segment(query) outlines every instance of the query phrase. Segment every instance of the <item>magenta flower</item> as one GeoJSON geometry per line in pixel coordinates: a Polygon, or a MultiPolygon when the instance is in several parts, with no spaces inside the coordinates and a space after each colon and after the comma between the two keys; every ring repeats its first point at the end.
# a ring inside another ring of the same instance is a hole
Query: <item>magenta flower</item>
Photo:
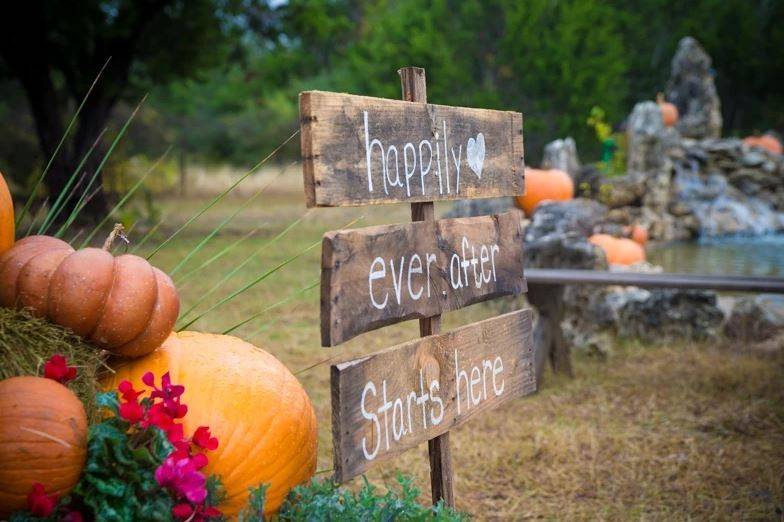
{"type": "Polygon", "coordinates": [[[155,478],[159,485],[170,489],[175,492],[178,496],[182,496],[191,502],[200,504],[206,499],[207,491],[205,486],[206,482],[205,476],[197,470],[195,463],[190,458],[176,459],[172,457],[168,457],[155,471],[155,478]]]}

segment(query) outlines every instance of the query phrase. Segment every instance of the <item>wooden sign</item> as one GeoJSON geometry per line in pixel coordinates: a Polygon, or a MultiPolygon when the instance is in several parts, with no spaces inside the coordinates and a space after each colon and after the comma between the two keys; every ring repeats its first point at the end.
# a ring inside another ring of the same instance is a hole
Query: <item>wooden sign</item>
{"type": "Polygon", "coordinates": [[[307,206],[337,206],[497,197],[523,194],[523,131],[522,114],[514,112],[454,107],[316,91],[300,93],[301,145],[307,206]]]}
{"type": "Polygon", "coordinates": [[[512,211],[500,215],[428,221],[328,232],[323,238],[321,300],[322,346],[334,346],[364,332],[407,319],[430,317],[499,296],[521,294],[526,288],[523,270],[522,231],[519,213],[512,211]]]}
{"type": "Polygon", "coordinates": [[[510,313],[466,326],[445,334],[426,337],[397,346],[348,363],[331,366],[333,433],[335,479],[342,482],[365,471],[372,464],[388,459],[454,428],[480,412],[496,407],[508,400],[535,392],[534,360],[530,308],[510,313]]]}

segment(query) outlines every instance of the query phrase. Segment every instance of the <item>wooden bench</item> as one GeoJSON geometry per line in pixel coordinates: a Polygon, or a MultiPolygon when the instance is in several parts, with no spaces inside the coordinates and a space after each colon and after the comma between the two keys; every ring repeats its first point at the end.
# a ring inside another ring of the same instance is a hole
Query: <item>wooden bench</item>
{"type": "Polygon", "coordinates": [[[537,323],[534,332],[536,375],[540,378],[546,358],[550,360],[551,366],[555,372],[573,376],[569,345],[565,341],[561,327],[563,316],[563,300],[565,285],[617,285],[649,288],[700,289],[722,291],[766,293],[784,293],[784,278],[707,275],[663,273],[647,273],[617,272],[569,269],[536,269],[530,268],[525,271],[528,287],[527,299],[539,310],[540,319],[537,323]]]}

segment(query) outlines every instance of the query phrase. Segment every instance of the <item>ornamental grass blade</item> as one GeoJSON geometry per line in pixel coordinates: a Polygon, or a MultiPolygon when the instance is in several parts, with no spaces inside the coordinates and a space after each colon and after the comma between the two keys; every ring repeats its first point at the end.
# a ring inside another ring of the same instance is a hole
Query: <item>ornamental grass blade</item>
{"type": "MultiPolygon", "coordinates": [[[[173,147],[169,146],[166,150],[150,167],[142,176],[95,227],[82,243],[79,248],[83,248],[86,247],[95,235],[112,216],[119,209],[130,199],[143,184],[149,174],[153,172],[157,167],[166,157],[173,147]]],[[[125,232],[128,236],[131,231],[129,230],[125,232]]]]}
{"type": "Polygon", "coordinates": [[[36,181],[22,209],[16,219],[15,225],[18,227],[22,219],[28,211],[36,194],[62,146],[74,125],[86,102],[110,61],[112,57],[109,57],[99,71],[85,95],[81,101],[70,121],[64,133],[41,174],[36,181]]]}
{"type": "Polygon", "coordinates": [[[223,332],[224,336],[228,334],[268,312],[290,301],[296,297],[304,294],[313,288],[319,285],[321,279],[316,279],[315,281],[297,291],[292,293],[285,298],[280,300],[273,304],[268,306],[231,327],[223,332]]]}
{"type": "Polygon", "coordinates": [[[133,248],[131,248],[130,253],[134,253],[144,245],[154,234],[157,231],[167,218],[164,214],[159,221],[152,227],[151,227],[138,243],[137,242],[133,248]]]}
{"type": "MultiPolygon", "coordinates": [[[[77,166],[71,174],[65,185],[58,195],[53,205],[48,209],[43,222],[39,228],[38,234],[45,234],[51,225],[57,218],[61,212],[66,202],[71,199],[82,184],[87,175],[87,172],[82,173],[82,168],[93,152],[107,130],[104,128],[82,158],[77,166]],[[74,184],[78,176],[78,181],[74,184]]],[[[41,209],[46,208],[42,205],[41,209]]]]}
{"type": "MultiPolygon", "coordinates": [[[[129,116],[112,142],[109,148],[105,154],[92,177],[88,188],[95,180],[102,171],[106,163],[119,142],[125,134],[129,126],[146,100],[149,94],[145,94],[129,116]]],[[[55,237],[60,237],[75,220],[86,205],[86,201],[83,205],[78,205],[73,209],[67,221],[61,227],[55,237]]],[[[83,201],[87,189],[85,189],[79,202],[83,201]]],[[[102,186],[97,187],[102,191],[102,186]]]]}
{"type": "Polygon", "coordinates": [[[188,263],[192,257],[196,255],[227,225],[241,212],[270,186],[275,181],[295,162],[293,162],[280,171],[250,197],[243,202],[235,211],[226,218],[206,236],[168,273],[173,277],[176,273],[188,263]]]}
{"type": "MultiPolygon", "coordinates": [[[[258,284],[276,272],[319,245],[323,242],[318,240],[303,250],[283,261],[274,267],[261,274],[260,276],[233,292],[228,296],[211,305],[208,309],[201,313],[177,330],[179,331],[184,330],[209,313],[232,300],[258,284]]],[[[341,228],[349,228],[363,217],[359,217],[341,228]]],[[[192,306],[190,310],[194,310],[192,306]]]]}
{"type": "Polygon", "coordinates": [[[305,214],[290,224],[283,230],[275,236],[264,243],[250,255],[221,278],[208,292],[204,294],[187,310],[180,315],[183,318],[187,317],[193,310],[207,299],[211,295],[218,290],[230,279],[239,272],[259,254],[284,236],[305,219],[311,213],[308,210],[305,214]]]}
{"type": "Polygon", "coordinates": [[[252,174],[278,152],[282,148],[301,132],[298,128],[294,133],[289,136],[284,142],[280,144],[262,160],[255,165],[230,186],[213,199],[199,211],[189,218],[167,238],[161,243],[146,257],[149,261],[153,256],[202,215],[220,201],[228,194],[236,188],[241,182],[252,174]]]}
{"type": "Polygon", "coordinates": [[[228,245],[215,254],[200,265],[176,280],[176,285],[180,287],[191,277],[229,253],[246,240],[257,233],[261,227],[257,227],[235,241],[229,245],[228,245]]]}

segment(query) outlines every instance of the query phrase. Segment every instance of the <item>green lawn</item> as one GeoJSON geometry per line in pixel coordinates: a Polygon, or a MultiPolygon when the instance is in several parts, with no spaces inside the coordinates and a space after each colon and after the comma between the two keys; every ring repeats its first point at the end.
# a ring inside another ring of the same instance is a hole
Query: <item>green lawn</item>
{"type": "MultiPolygon", "coordinates": [[[[766,355],[728,347],[701,345],[649,347],[629,345],[618,348],[606,362],[577,355],[574,381],[547,375],[544,390],[532,397],[516,400],[457,429],[452,436],[458,507],[482,519],[536,518],[557,519],[777,519],[776,506],[784,506],[784,359],[780,351],[766,355]]],[[[319,473],[328,477],[331,467],[329,364],[417,337],[416,321],[384,328],[331,349],[320,347],[318,286],[302,291],[318,281],[320,270],[320,240],[323,233],[362,218],[354,227],[408,221],[408,206],[305,210],[299,171],[292,168],[174,275],[186,310],[203,298],[192,318],[281,263],[302,255],[236,298],[206,314],[189,328],[220,333],[255,315],[259,315],[233,332],[275,354],[300,378],[313,401],[319,421],[319,473]],[[192,269],[254,229],[255,234],[230,253],[202,271],[183,279],[192,269]],[[224,276],[253,254],[254,258],[210,295],[204,297],[224,276]],[[284,237],[274,240],[288,225],[304,216],[284,237]]],[[[231,195],[208,212],[153,257],[158,266],[171,271],[201,239],[242,203],[244,197],[231,195]]],[[[423,492],[422,501],[429,502],[429,484],[426,445],[373,469],[367,477],[376,484],[390,483],[398,469],[413,475],[423,492]]],[[[161,199],[159,203],[167,218],[154,240],[162,240],[210,199],[203,197],[161,199]]],[[[521,299],[478,305],[445,316],[445,330],[525,305],[521,299]]]]}

